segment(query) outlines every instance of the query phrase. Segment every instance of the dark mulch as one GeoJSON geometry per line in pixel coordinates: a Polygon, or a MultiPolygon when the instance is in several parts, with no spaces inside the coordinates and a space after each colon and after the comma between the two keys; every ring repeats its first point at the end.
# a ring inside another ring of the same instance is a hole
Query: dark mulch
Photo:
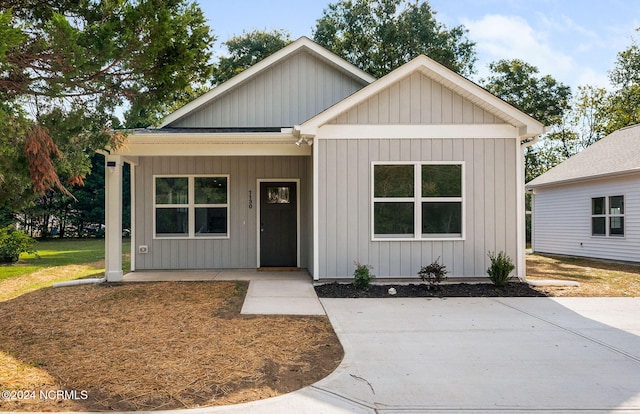
{"type": "Polygon", "coordinates": [[[400,297],[546,297],[544,293],[534,289],[525,283],[517,282],[511,282],[503,287],[497,287],[490,283],[449,283],[435,286],[430,289],[428,284],[414,284],[402,285],[398,284],[370,285],[367,289],[357,290],[352,283],[340,283],[335,282],[314,286],[319,297],[330,298],[377,298],[400,297]],[[396,295],[389,294],[390,287],[396,289],[396,295]]]}

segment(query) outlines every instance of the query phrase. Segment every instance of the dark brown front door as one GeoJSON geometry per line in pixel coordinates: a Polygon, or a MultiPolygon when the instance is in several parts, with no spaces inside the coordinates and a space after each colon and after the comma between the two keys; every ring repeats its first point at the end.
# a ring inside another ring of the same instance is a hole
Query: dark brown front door
{"type": "Polygon", "coordinates": [[[260,182],[260,189],[260,267],[297,267],[297,187],[295,182],[260,182]]]}

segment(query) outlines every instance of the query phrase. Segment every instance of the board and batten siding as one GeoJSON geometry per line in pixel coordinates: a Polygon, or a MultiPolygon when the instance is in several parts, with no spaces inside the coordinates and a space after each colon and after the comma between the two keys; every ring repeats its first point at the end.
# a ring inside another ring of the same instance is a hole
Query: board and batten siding
{"type": "Polygon", "coordinates": [[[438,259],[448,267],[450,277],[461,276],[465,277],[484,276],[489,263],[487,256],[487,250],[503,250],[515,261],[517,250],[516,230],[517,162],[518,151],[515,139],[476,139],[472,138],[438,139],[328,139],[318,140],[319,184],[318,204],[319,212],[319,278],[352,278],[355,261],[373,266],[373,273],[380,277],[416,277],[421,267],[438,259]],[[423,161],[464,161],[464,240],[427,241],[372,241],[371,216],[372,190],[371,171],[373,161],[423,161]]]}
{"type": "Polygon", "coordinates": [[[627,261],[640,262],[640,174],[585,181],[562,185],[539,187],[535,189],[533,201],[533,248],[535,252],[627,261]],[[624,221],[625,225],[625,237],[604,237],[591,235],[591,199],[596,197],[624,195],[625,209],[624,221]]]}
{"type": "Polygon", "coordinates": [[[331,124],[348,124],[352,125],[381,124],[504,124],[504,121],[441,84],[420,73],[415,73],[404,78],[329,122],[331,124]]]}
{"type": "Polygon", "coordinates": [[[248,156],[231,156],[226,157],[140,157],[136,170],[135,183],[136,210],[135,237],[136,246],[147,245],[150,252],[145,254],[135,253],[136,270],[155,269],[209,269],[232,268],[255,268],[257,264],[257,208],[259,201],[257,179],[300,178],[300,259],[302,268],[309,267],[312,249],[311,217],[312,196],[311,157],[275,156],[256,157],[248,156]],[[229,174],[229,206],[230,222],[228,239],[154,239],[153,231],[154,203],[153,197],[154,175],[169,175],[174,174],[200,175],[215,174],[229,174]],[[249,192],[251,190],[252,208],[249,208],[249,192]]]}
{"type": "Polygon", "coordinates": [[[193,128],[216,127],[290,127],[301,123],[319,113],[365,86],[363,82],[348,75],[308,52],[301,51],[274,65],[255,77],[237,87],[191,114],[171,124],[171,127],[193,128]]]}

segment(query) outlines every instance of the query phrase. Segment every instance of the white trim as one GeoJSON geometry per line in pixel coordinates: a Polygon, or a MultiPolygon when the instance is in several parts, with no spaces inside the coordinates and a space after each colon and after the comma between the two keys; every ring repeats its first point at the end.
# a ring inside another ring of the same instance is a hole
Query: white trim
{"type": "Polygon", "coordinates": [[[466,187],[465,170],[465,161],[371,161],[370,192],[371,196],[370,209],[371,222],[370,223],[371,241],[418,241],[422,242],[437,241],[465,241],[466,233],[465,191],[466,187]],[[376,202],[385,202],[414,203],[414,233],[413,237],[406,237],[406,235],[396,235],[376,236],[375,231],[375,218],[374,207],[376,202]],[[422,209],[421,207],[423,202],[460,202],[461,206],[461,230],[460,235],[454,234],[450,236],[442,235],[429,236],[422,233],[422,209]],[[413,174],[414,178],[414,197],[396,197],[392,199],[386,198],[375,197],[375,189],[374,170],[376,165],[412,165],[414,168],[413,174]],[[422,165],[461,165],[461,197],[423,197],[421,193],[422,183],[422,165]]]}
{"type": "Polygon", "coordinates": [[[256,224],[256,241],[257,245],[256,249],[257,253],[257,268],[261,268],[260,255],[260,249],[261,229],[260,220],[262,196],[261,191],[261,183],[266,182],[266,183],[273,182],[294,182],[296,186],[296,239],[297,237],[296,267],[300,268],[301,258],[301,244],[300,246],[301,233],[300,224],[301,226],[300,215],[300,178],[259,178],[256,180],[257,184],[257,190],[256,211],[257,217],[256,224]]]}
{"type": "Polygon", "coordinates": [[[355,125],[327,124],[318,129],[315,139],[426,139],[473,138],[481,139],[485,138],[496,139],[502,138],[511,139],[519,138],[518,129],[511,125],[505,124],[451,125],[434,124],[428,125],[401,124],[397,125],[355,125]]]}
{"type": "Polygon", "coordinates": [[[313,147],[313,156],[312,160],[313,172],[313,212],[312,210],[313,218],[313,263],[311,264],[313,271],[313,280],[320,280],[319,267],[319,259],[320,249],[319,244],[320,238],[319,197],[320,180],[319,155],[319,146],[323,144],[317,141],[313,147]]]}
{"type": "Polygon", "coordinates": [[[122,264],[122,189],[123,179],[122,156],[107,155],[105,158],[105,259],[105,272],[106,280],[110,282],[117,282],[122,281],[123,277],[122,264]],[[115,163],[115,167],[112,172],[110,167],[107,167],[108,163],[115,163]]]}
{"type": "Polygon", "coordinates": [[[135,232],[136,228],[135,224],[136,216],[136,187],[135,180],[136,178],[135,173],[137,164],[130,163],[130,220],[131,224],[130,233],[130,270],[133,272],[136,268],[136,234],[135,232]]]}
{"type": "Polygon", "coordinates": [[[231,230],[230,226],[231,220],[231,180],[229,174],[154,174],[152,177],[152,191],[153,213],[152,222],[153,240],[212,240],[210,239],[222,240],[231,238],[231,230]],[[227,233],[223,236],[196,236],[195,227],[195,209],[204,207],[219,208],[223,207],[227,209],[227,233]],[[188,211],[188,234],[184,236],[158,236],[156,232],[156,212],[158,208],[186,208],[188,211]],[[213,178],[215,177],[225,177],[227,181],[227,204],[195,204],[195,178],[213,178]],[[188,202],[185,204],[156,204],[156,178],[188,178],[188,202]]]}
{"type": "Polygon", "coordinates": [[[525,185],[524,181],[525,171],[525,164],[524,160],[525,154],[525,149],[518,145],[515,147],[516,171],[516,184],[517,188],[516,211],[516,252],[517,256],[516,261],[516,276],[520,277],[522,280],[526,280],[526,234],[525,201],[525,185]]]}
{"type": "Polygon", "coordinates": [[[319,128],[344,113],[402,79],[416,72],[420,72],[484,109],[515,126],[520,128],[519,134],[521,138],[540,135],[545,132],[542,124],[533,118],[517,109],[479,86],[424,55],[421,55],[374,82],[300,125],[297,129],[302,135],[315,135],[319,128]]]}
{"type": "Polygon", "coordinates": [[[375,82],[375,78],[355,66],[314,42],[308,38],[303,36],[282,49],[247,69],[236,76],[225,82],[173,112],[163,119],[159,127],[160,128],[164,127],[186,116],[195,110],[213,100],[219,96],[257,75],[264,70],[284,59],[302,50],[307,50],[332,64],[353,77],[367,83],[375,82]]]}

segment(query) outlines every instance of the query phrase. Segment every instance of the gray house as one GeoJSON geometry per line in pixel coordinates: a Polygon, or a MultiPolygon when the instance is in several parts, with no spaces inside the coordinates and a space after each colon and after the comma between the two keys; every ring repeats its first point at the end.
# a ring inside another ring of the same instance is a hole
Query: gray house
{"type": "Polygon", "coordinates": [[[373,266],[378,277],[414,277],[421,266],[440,258],[453,276],[468,277],[485,275],[488,250],[504,250],[516,261],[515,275],[525,276],[524,227],[523,147],[531,144],[544,129],[540,123],[429,58],[422,55],[378,80],[304,37],[167,116],[158,128],[134,131],[125,147],[107,154],[107,276],[110,281],[122,279],[120,230],[122,162],[132,165],[132,270],[295,267],[307,269],[315,280],[352,277],[354,259],[373,266]]]}
{"type": "Polygon", "coordinates": [[[532,231],[532,248],[536,252],[640,262],[640,125],[621,129],[604,138],[528,183],[526,187],[533,192],[532,231]]]}

